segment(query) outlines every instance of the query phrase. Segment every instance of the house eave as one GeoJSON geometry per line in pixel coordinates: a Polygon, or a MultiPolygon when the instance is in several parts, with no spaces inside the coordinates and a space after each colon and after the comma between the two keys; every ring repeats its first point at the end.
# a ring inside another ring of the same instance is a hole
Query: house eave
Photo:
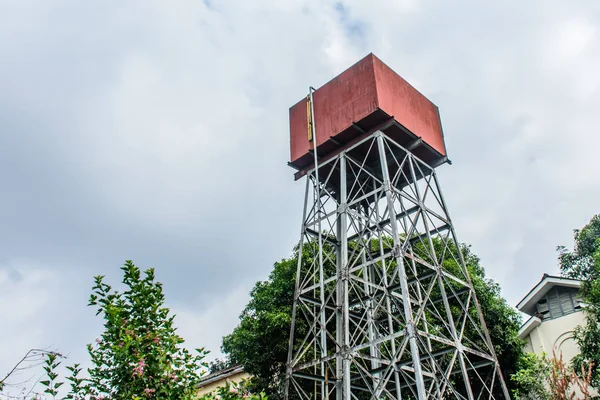
{"type": "Polygon", "coordinates": [[[555,286],[575,288],[579,289],[581,286],[581,281],[576,279],[552,276],[545,274],[535,287],[531,289],[529,293],[517,304],[517,309],[529,315],[533,315],[535,312],[535,307],[538,301],[555,286]]]}
{"type": "Polygon", "coordinates": [[[539,317],[532,316],[523,324],[519,330],[518,334],[519,338],[524,339],[537,327],[541,325],[542,321],[539,317]]]}
{"type": "Polygon", "coordinates": [[[244,372],[243,366],[234,366],[236,367],[229,368],[225,370],[212,374],[205,376],[197,386],[199,388],[206,386],[214,382],[219,381],[244,372]]]}

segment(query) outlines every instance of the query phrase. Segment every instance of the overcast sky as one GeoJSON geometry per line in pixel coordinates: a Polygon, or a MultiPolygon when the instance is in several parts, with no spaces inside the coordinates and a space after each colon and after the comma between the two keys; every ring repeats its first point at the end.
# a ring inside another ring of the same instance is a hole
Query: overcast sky
{"type": "Polygon", "coordinates": [[[439,106],[452,165],[438,168],[442,186],[460,240],[470,244],[513,305],[546,273],[557,273],[556,245],[572,243],[572,229],[583,226],[600,208],[600,1],[448,1],[200,0],[160,1],[0,0],[0,376],[30,348],[50,346],[70,355],[73,362],[85,357],[84,345],[98,337],[102,324],[86,306],[93,275],[106,274],[113,283],[120,280],[119,266],[129,258],[144,268],[154,267],[165,288],[169,306],[177,312],[180,331],[191,346],[205,346],[218,356],[221,337],[231,331],[254,283],[267,277],[274,262],[288,256],[299,237],[303,183],[294,181],[289,167],[288,108],[306,95],[308,85],[318,87],[371,51],[439,106]]]}

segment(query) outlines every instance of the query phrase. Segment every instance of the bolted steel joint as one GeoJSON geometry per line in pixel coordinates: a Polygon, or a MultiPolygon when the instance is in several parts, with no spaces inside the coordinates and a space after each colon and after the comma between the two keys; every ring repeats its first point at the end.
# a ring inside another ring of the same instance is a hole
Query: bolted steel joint
{"type": "Polygon", "coordinates": [[[401,245],[398,244],[393,247],[391,253],[392,257],[397,258],[401,257],[403,253],[403,249],[401,245]]]}
{"type": "Polygon", "coordinates": [[[413,322],[412,322],[407,323],[405,330],[406,329],[407,336],[410,338],[412,338],[416,337],[416,330],[413,322]]]}
{"type": "Polygon", "coordinates": [[[344,266],[344,267],[341,268],[337,275],[338,279],[342,281],[349,280],[350,276],[350,274],[349,269],[344,266]]]}

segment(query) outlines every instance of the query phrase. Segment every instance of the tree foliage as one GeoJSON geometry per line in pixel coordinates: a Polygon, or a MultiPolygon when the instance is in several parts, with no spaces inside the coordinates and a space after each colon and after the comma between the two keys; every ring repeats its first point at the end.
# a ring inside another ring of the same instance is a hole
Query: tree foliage
{"type": "MultiPolygon", "coordinates": [[[[223,339],[222,351],[230,357],[232,362],[242,364],[246,372],[252,375],[251,388],[265,391],[272,398],[278,398],[282,396],[285,367],[287,360],[292,306],[299,249],[295,248],[291,258],[276,263],[267,281],[258,282],[250,293],[251,299],[241,314],[239,324],[232,333],[223,339]]],[[[468,246],[460,246],[483,313],[488,321],[495,321],[488,325],[490,335],[508,385],[516,386],[515,382],[508,381],[508,377],[517,370],[517,365],[522,354],[523,343],[518,336],[521,319],[518,313],[501,297],[499,285],[486,277],[478,257],[472,253],[468,246]]],[[[305,244],[303,250],[303,264],[300,268],[308,268],[311,262],[310,244],[305,244]]],[[[456,257],[449,257],[444,262],[444,268],[459,268],[456,257]]],[[[302,320],[298,320],[296,328],[298,336],[302,337],[302,320]]],[[[436,247],[443,244],[435,242],[436,247]]]]}
{"type": "Polygon", "coordinates": [[[585,305],[584,310],[586,324],[575,329],[574,337],[580,349],[580,354],[573,359],[574,368],[579,371],[580,367],[588,363],[592,363],[592,382],[595,387],[600,386],[600,338],[600,215],[595,215],[586,226],[579,230],[574,230],[574,247],[572,251],[563,246],[558,247],[561,272],[565,276],[582,280],[581,296],[585,305]]]}
{"type": "Polygon", "coordinates": [[[15,389],[20,392],[18,395],[13,395],[12,397],[23,397],[27,396],[27,392],[33,392],[27,386],[23,386],[23,382],[27,382],[29,379],[23,376],[26,374],[33,371],[41,364],[46,364],[51,354],[53,359],[61,359],[64,357],[59,353],[46,349],[32,348],[14,365],[14,367],[0,379],[0,399],[7,398],[11,396],[7,393],[13,389],[15,389]]]}
{"type": "Polygon", "coordinates": [[[193,355],[181,345],[185,342],[176,332],[174,325],[174,317],[164,305],[165,299],[161,283],[155,281],[154,269],[148,269],[143,274],[130,260],[123,266],[125,291],[120,293],[104,282],[104,277],[100,276],[96,277],[89,304],[97,308],[96,315],[101,315],[104,320],[104,331],[94,344],[87,345],[93,366],[88,371],[90,376],[83,387],[87,393],[95,396],[102,395],[111,398],[142,398],[181,399],[194,398],[201,375],[200,370],[205,353],[203,349],[196,349],[197,354],[193,355]]]}
{"type": "Polygon", "coordinates": [[[559,356],[555,355],[550,361],[550,375],[548,380],[550,392],[552,400],[573,400],[577,399],[584,400],[588,400],[592,398],[591,388],[592,370],[592,364],[588,364],[584,363],[580,365],[578,370],[568,365],[563,361],[562,352],[559,356]]]}
{"type": "Polygon", "coordinates": [[[518,333],[522,320],[518,312],[508,304],[502,295],[500,285],[491,279],[486,277],[485,270],[481,265],[480,260],[471,250],[470,246],[462,245],[460,247],[464,257],[465,263],[475,291],[476,296],[481,308],[497,358],[509,389],[513,388],[508,376],[517,371],[519,361],[523,355],[524,342],[519,338],[518,333]]]}
{"type": "Polygon", "coordinates": [[[513,391],[514,400],[526,400],[530,399],[543,400],[572,400],[577,399],[586,400],[592,398],[591,383],[592,373],[591,364],[583,365],[578,371],[563,361],[562,354],[558,355],[554,354],[552,358],[548,358],[545,353],[540,355],[533,353],[526,353],[519,363],[519,370],[511,376],[511,380],[517,383],[517,387],[513,391]]]}
{"type": "MultiPolygon", "coordinates": [[[[517,371],[520,360],[523,355],[524,342],[519,338],[518,333],[521,323],[521,318],[518,312],[510,306],[502,296],[499,284],[486,277],[485,270],[481,264],[479,257],[473,253],[469,245],[463,244],[457,246],[452,243],[445,243],[434,237],[433,244],[436,254],[441,254],[446,247],[445,256],[442,265],[445,270],[461,277],[460,252],[464,261],[486,324],[493,347],[499,362],[502,373],[509,390],[516,389],[516,383],[509,380],[510,375],[517,371]]],[[[487,347],[482,343],[478,343],[480,336],[473,325],[467,325],[465,329],[465,336],[483,348],[487,347]]],[[[421,255],[425,260],[433,263],[433,260],[428,260],[426,249],[419,249],[422,244],[412,250],[423,253],[421,255]]],[[[477,321],[479,317],[475,308],[471,307],[469,311],[473,320],[477,321]]],[[[453,317],[457,320],[462,312],[458,309],[452,309],[453,317]]],[[[503,397],[499,387],[495,387],[498,392],[493,395],[499,398],[503,397]]],[[[447,285],[457,285],[452,282],[446,282],[447,285]]],[[[474,386],[476,380],[470,384],[474,386]]],[[[453,290],[459,290],[456,286],[453,290]]]]}
{"type": "MultiPolygon", "coordinates": [[[[62,399],[115,400],[167,399],[180,400],[197,398],[197,388],[206,365],[203,360],[206,353],[203,349],[196,349],[194,354],[183,347],[184,341],[176,332],[174,321],[175,317],[165,305],[162,284],[156,281],[153,268],[143,272],[128,260],[122,268],[125,290],[121,293],[105,282],[104,276],[96,276],[89,303],[104,320],[104,330],[95,342],[86,346],[92,363],[84,377],[80,364],[67,367],[71,374],[66,378],[71,386],[62,399]]],[[[59,397],[63,383],[60,379],[57,370],[62,361],[61,357],[55,353],[49,353],[43,366],[45,378],[40,381],[42,393],[31,392],[34,399],[48,398],[55,400],[59,397]]],[[[229,386],[225,398],[230,399],[241,398],[245,393],[240,386],[229,386]]],[[[213,395],[208,395],[207,400],[215,399],[213,395]]],[[[262,397],[253,395],[252,399],[262,397]]],[[[30,398],[26,395],[18,398],[30,398]]]]}
{"type": "MultiPolygon", "coordinates": [[[[580,352],[572,361],[576,369],[587,363],[592,363],[592,382],[595,387],[600,387],[600,368],[598,368],[600,360],[600,281],[596,278],[584,281],[582,285],[582,296],[585,303],[584,312],[586,322],[584,325],[576,327],[574,331],[574,338],[579,347],[580,352]]],[[[597,252],[599,257],[597,259],[595,268],[600,272],[600,252],[597,252]]]]}
{"type": "Polygon", "coordinates": [[[600,214],[593,216],[588,224],[581,229],[574,229],[574,246],[573,250],[569,250],[564,246],[558,246],[559,258],[559,264],[563,275],[567,277],[584,280],[589,280],[598,278],[600,273],[598,270],[597,253],[600,246],[600,214]]]}
{"type": "Polygon", "coordinates": [[[272,396],[278,397],[282,391],[282,382],[285,372],[285,365],[287,361],[289,333],[290,329],[293,297],[298,255],[298,249],[291,258],[275,263],[268,280],[257,282],[250,294],[250,301],[240,315],[240,322],[233,332],[223,339],[222,351],[229,356],[232,362],[242,364],[245,371],[253,376],[250,384],[254,391],[263,391],[272,396]]]}
{"type": "Polygon", "coordinates": [[[533,353],[525,353],[518,363],[518,370],[510,376],[510,380],[515,383],[515,388],[513,389],[512,394],[515,400],[527,399],[550,400],[550,395],[548,381],[550,374],[550,364],[545,354],[541,355],[533,353]]]}
{"type": "Polygon", "coordinates": [[[231,362],[228,358],[220,359],[222,358],[218,358],[208,363],[208,372],[211,374],[219,372],[224,370],[233,366],[231,362]]]}

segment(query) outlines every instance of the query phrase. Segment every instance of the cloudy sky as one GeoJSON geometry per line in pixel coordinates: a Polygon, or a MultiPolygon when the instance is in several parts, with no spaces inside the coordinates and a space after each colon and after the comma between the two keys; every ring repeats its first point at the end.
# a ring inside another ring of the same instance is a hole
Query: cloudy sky
{"type": "Polygon", "coordinates": [[[169,305],[177,312],[180,331],[192,346],[205,346],[218,355],[221,337],[231,331],[255,281],[266,278],[274,262],[288,255],[299,236],[303,186],[288,167],[288,107],[304,96],[309,85],[318,87],[369,52],[373,52],[439,106],[452,165],[440,167],[439,176],[460,240],[473,244],[490,276],[502,284],[504,294],[513,305],[546,272],[557,272],[555,247],[571,243],[572,229],[584,225],[600,208],[600,72],[600,1],[482,1],[350,0],[204,0],[156,1],[0,0],[0,375],[31,347],[50,347],[69,353],[74,362],[84,356],[84,344],[93,341],[102,326],[86,306],[93,275],[102,274],[117,282],[123,260],[132,259],[142,267],[155,267],[166,289],[169,305]]]}

